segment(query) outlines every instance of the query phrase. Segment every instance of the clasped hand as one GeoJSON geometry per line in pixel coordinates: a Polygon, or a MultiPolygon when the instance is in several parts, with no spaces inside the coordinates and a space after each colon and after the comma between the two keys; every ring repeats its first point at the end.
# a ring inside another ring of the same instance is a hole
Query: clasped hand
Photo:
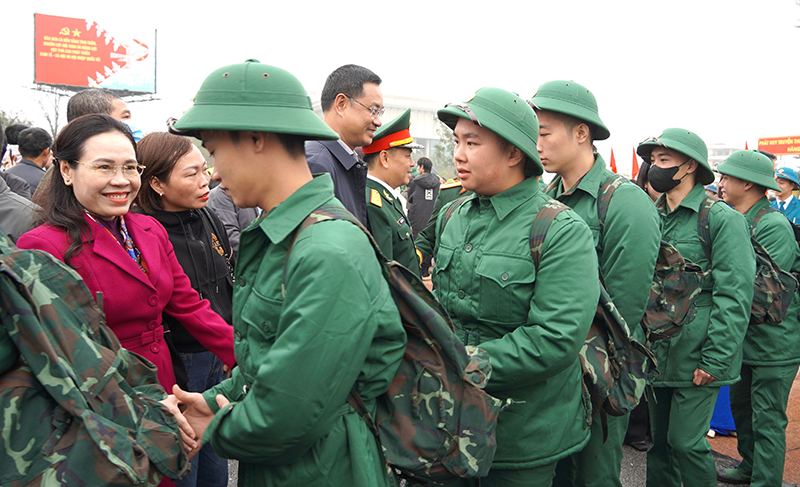
{"type": "MultiPolygon", "coordinates": [[[[214,415],[201,393],[184,392],[178,385],[173,385],[173,394],[161,402],[175,417],[178,423],[182,442],[188,453],[188,459],[193,458],[199,451],[202,446],[201,440],[214,415]],[[179,405],[184,405],[185,409],[181,411],[179,405]]],[[[217,405],[222,408],[229,404],[229,400],[222,395],[216,395],[217,405]]]]}

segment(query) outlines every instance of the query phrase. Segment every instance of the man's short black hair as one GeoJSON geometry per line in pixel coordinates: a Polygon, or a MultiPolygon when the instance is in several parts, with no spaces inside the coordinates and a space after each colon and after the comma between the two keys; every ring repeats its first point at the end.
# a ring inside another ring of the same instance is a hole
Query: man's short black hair
{"type": "Polygon", "coordinates": [[[323,112],[327,112],[331,107],[337,95],[341,93],[352,98],[358,98],[363,92],[363,87],[364,83],[373,83],[380,85],[383,80],[370,70],[361,66],[350,64],[339,67],[333,71],[328,77],[322,91],[321,98],[321,107],[323,112]]]}
{"type": "Polygon", "coordinates": [[[424,173],[431,173],[432,169],[432,162],[429,158],[425,157],[421,157],[417,162],[417,165],[423,169],[424,173]]]}
{"type": "Polygon", "coordinates": [[[777,156],[767,151],[759,149],[756,151],[764,155],[772,161],[774,162],[777,160],[777,156]]]}
{"type": "Polygon", "coordinates": [[[31,127],[22,123],[17,123],[8,126],[5,130],[5,136],[7,144],[18,144],[19,133],[31,127]]]}
{"type": "Polygon", "coordinates": [[[46,130],[36,127],[25,129],[19,134],[18,143],[19,153],[25,158],[30,160],[39,156],[43,150],[51,147],[53,142],[52,138],[46,130]]]}
{"type": "MultiPolygon", "coordinates": [[[[567,114],[549,110],[542,110],[545,111],[554,118],[562,123],[565,129],[569,133],[571,133],[574,127],[580,124],[586,124],[589,129],[590,142],[593,146],[593,152],[597,152],[593,144],[595,140],[597,129],[596,125],[589,122],[567,114]]],[[[538,114],[540,110],[536,110],[538,114]]]]}
{"type": "Polygon", "coordinates": [[[69,122],[81,116],[89,114],[104,114],[111,115],[113,112],[113,101],[121,98],[109,90],[99,88],[91,88],[78,92],[69,99],[67,107],[67,120],[69,122]]]}

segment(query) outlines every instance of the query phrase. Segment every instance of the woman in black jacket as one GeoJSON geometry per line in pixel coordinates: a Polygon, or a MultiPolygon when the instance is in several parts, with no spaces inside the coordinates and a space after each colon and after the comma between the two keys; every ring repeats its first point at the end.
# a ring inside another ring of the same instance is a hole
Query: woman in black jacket
{"type": "MultiPolygon", "coordinates": [[[[231,251],[223,224],[214,213],[206,208],[209,191],[209,178],[205,158],[189,138],[156,131],[144,137],[137,145],[139,163],[146,166],[141,177],[142,185],[136,201],[140,211],[157,219],[167,231],[178,261],[202,299],[208,299],[212,309],[230,324],[232,316],[232,263],[230,259],[231,251]]],[[[224,377],[222,361],[201,345],[179,322],[164,315],[164,325],[169,329],[172,343],[187,372],[183,383],[176,367],[176,378],[182,389],[194,392],[202,392],[219,383],[224,377]]],[[[195,487],[198,477],[203,485],[227,485],[227,462],[214,454],[210,445],[206,445],[192,462],[198,462],[190,474],[175,485],[195,487]]]]}

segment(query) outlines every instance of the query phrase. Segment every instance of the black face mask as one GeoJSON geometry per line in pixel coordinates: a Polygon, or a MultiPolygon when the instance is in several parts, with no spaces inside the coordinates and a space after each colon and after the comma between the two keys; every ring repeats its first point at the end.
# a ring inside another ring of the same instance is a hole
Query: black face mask
{"type": "Polygon", "coordinates": [[[648,181],[654,190],[661,193],[667,193],[679,185],[685,175],[681,178],[677,180],[673,179],[681,167],[688,162],[692,158],[689,158],[679,165],[669,168],[662,168],[654,164],[649,167],[647,174],[648,181]]]}

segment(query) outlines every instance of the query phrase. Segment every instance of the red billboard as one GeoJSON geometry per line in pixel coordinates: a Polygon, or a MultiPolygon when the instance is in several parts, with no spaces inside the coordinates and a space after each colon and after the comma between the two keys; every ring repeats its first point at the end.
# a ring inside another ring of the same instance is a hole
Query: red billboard
{"type": "Polygon", "coordinates": [[[93,20],[34,14],[35,56],[35,71],[34,82],[52,85],[66,85],[72,87],[100,87],[137,93],[155,93],[155,31],[142,33],[135,38],[126,32],[109,32],[93,20]]]}
{"type": "Polygon", "coordinates": [[[800,136],[786,136],[782,137],[758,138],[758,149],[767,151],[775,155],[800,155],[800,136]]]}

